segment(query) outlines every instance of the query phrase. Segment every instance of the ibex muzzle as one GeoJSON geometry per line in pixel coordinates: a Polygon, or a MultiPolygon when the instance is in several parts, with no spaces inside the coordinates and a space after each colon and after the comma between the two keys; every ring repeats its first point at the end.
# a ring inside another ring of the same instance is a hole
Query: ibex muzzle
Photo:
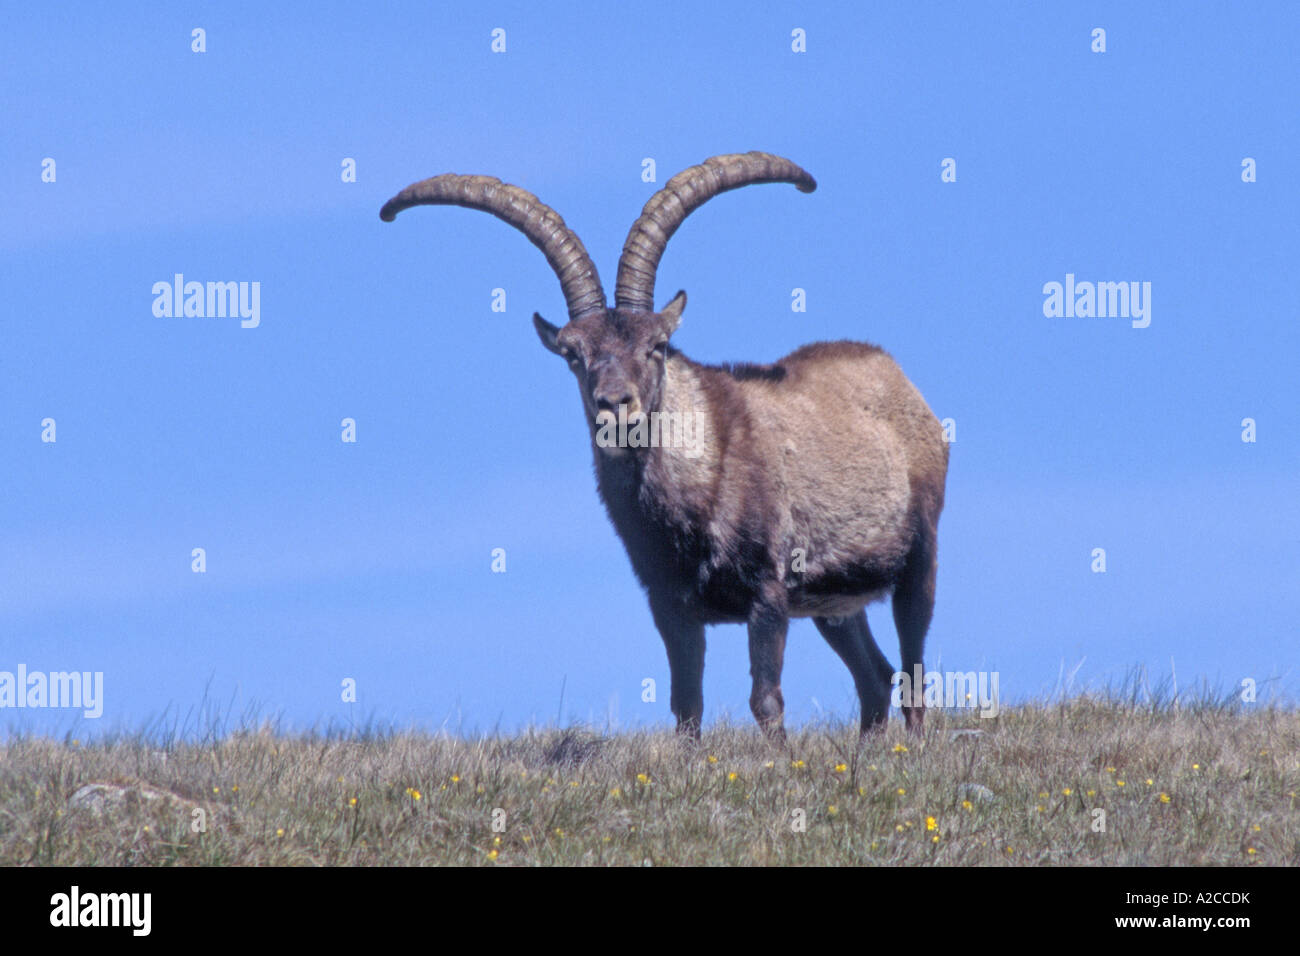
{"type": "MultiPolygon", "coordinates": [[[[615,307],[609,308],[594,265],[580,241],[555,212],[524,190],[490,177],[446,174],[411,185],[385,204],[380,215],[386,221],[413,204],[453,204],[487,211],[515,226],[542,250],[561,282],[570,320],[561,328],[534,314],[534,325],[544,346],[565,359],[577,379],[595,455],[598,490],[649,599],[651,613],[666,646],[672,678],[671,705],[680,732],[699,737],[706,624],[733,622],[748,624],[753,714],[770,736],[784,738],[781,675],[789,618],[809,616],[852,674],[860,701],[862,733],[885,725],[893,671],[868,629],[865,605],[891,592],[904,672],[918,676],[934,602],[938,522],[943,503],[949,450],[936,417],[890,356],[874,345],[846,341],[808,345],[772,365],[707,366],[692,361],[669,345],[686,305],[681,291],[656,313],[653,300],[657,268],[669,238],[692,211],[721,192],[756,183],[792,183],[805,193],[817,188],[812,177],[787,159],[755,152],[714,157],[675,176],[649,200],[627,237],[617,273],[615,307]]],[[[924,719],[921,700],[903,708],[907,727],[919,733],[924,719]]]]}

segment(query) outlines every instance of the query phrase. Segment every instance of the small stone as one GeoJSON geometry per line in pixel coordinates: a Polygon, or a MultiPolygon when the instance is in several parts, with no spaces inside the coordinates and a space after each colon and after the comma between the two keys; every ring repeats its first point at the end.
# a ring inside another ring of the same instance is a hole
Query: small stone
{"type": "Polygon", "coordinates": [[[987,803],[995,801],[996,797],[993,791],[987,787],[979,784],[967,783],[958,785],[958,798],[975,803],[987,803]]]}
{"type": "Polygon", "coordinates": [[[186,809],[191,803],[167,791],[154,789],[143,785],[127,786],[104,783],[91,783],[83,786],[73,793],[68,801],[70,809],[85,811],[96,817],[130,808],[171,808],[186,809]]]}
{"type": "Polygon", "coordinates": [[[75,810],[85,810],[96,816],[101,816],[111,808],[126,803],[125,788],[106,784],[87,784],[78,789],[69,799],[69,808],[75,810]]]}

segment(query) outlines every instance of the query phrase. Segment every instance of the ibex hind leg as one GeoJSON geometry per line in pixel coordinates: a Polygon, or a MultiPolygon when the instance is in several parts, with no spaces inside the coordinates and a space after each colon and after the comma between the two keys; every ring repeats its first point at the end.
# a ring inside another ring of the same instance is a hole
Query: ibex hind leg
{"type": "Polygon", "coordinates": [[[860,702],[862,734],[883,730],[887,722],[890,699],[892,668],[871,634],[865,610],[861,609],[854,614],[843,617],[814,617],[814,623],[826,641],[844,662],[853,678],[860,702]]]}
{"type": "Polygon", "coordinates": [[[924,715],[923,693],[924,689],[922,665],[925,639],[933,613],[937,565],[936,551],[933,536],[922,533],[914,544],[895,589],[892,604],[893,615],[899,637],[903,672],[910,678],[913,697],[909,706],[906,701],[902,709],[907,728],[918,735],[922,731],[924,715]]]}

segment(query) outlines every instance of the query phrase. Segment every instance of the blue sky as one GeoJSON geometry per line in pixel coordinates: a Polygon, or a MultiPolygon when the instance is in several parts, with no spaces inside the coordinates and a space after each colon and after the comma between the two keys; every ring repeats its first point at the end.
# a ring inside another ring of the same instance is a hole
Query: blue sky
{"type": "MultiPolygon", "coordinates": [[[[1293,702],[1300,595],[1300,334],[1296,294],[1299,124],[1294,5],[1188,4],[1176,18],[1125,4],[884,4],[586,5],[486,4],[469,13],[433,5],[137,5],[128,12],[77,3],[7,10],[0,34],[0,269],[5,343],[0,368],[0,669],[103,671],[105,716],[81,723],[70,710],[0,712],[0,728],[87,735],[190,712],[204,700],[281,716],[293,726],[373,720],[472,733],[554,720],[668,725],[667,662],[641,593],[597,499],[577,392],[565,365],[539,347],[528,316],[565,317],[559,285],[540,254],[514,229],[473,210],[419,208],[383,225],[377,209],[409,182],[447,171],[495,175],[531,190],[562,214],[590,250],[611,293],[620,244],[644,201],[676,171],[717,153],[759,149],[790,157],[818,178],[814,195],[772,185],[726,194],[695,213],[672,240],[659,271],[659,300],[684,287],[691,298],[675,344],[698,361],[772,361],[809,340],[860,338],[888,348],[940,417],[956,421],[928,666],[998,670],[1004,701],[1039,696],[1082,660],[1076,684],[1105,684],[1137,668],[1229,688],[1248,677],[1293,702]],[[259,281],[262,322],[154,316],[152,286],[178,273],[200,281],[259,281]],[[1151,282],[1152,321],[1043,316],[1043,285],[1070,274],[1082,280],[1151,282]],[[358,442],[340,442],[342,418],[357,420],[358,442]],[[190,572],[193,547],[206,548],[207,573],[190,572]],[[357,680],[358,703],[340,701],[342,679],[357,680]],[[807,290],[807,312],[790,311],[792,288],[807,290]],[[657,702],[640,701],[645,677],[659,681],[657,702]],[[343,158],[356,159],[357,183],[340,181],[343,158]],[[40,441],[44,418],[57,421],[57,443],[40,441]],[[490,571],[496,547],[507,549],[507,573],[490,571]],[[192,28],[206,30],[206,53],[191,52],[192,28]],[[657,161],[658,183],[641,181],[645,157],[657,161]],[[806,30],[807,53],[791,51],[792,29],[806,30]],[[1093,28],[1106,29],[1106,53],[1091,52],[1093,28]],[[1090,570],[1095,547],[1106,548],[1106,574],[1090,570]],[[940,182],[946,157],[957,160],[957,182],[940,182]],[[507,290],[507,312],[490,311],[496,287],[507,290]],[[1243,158],[1257,161],[1257,182],[1242,182],[1243,158]],[[1257,421],[1257,442],[1240,440],[1245,417],[1257,421]],[[56,182],[41,182],[43,158],[56,160],[56,182]],[[496,27],[506,30],[506,53],[489,49],[496,27]]],[[[853,712],[852,680],[807,620],[792,625],[783,684],[790,722],[853,712]]],[[[711,628],[705,676],[706,719],[750,720],[744,628],[711,628]]],[[[899,652],[886,605],[868,609],[880,645],[895,663],[899,652]]]]}

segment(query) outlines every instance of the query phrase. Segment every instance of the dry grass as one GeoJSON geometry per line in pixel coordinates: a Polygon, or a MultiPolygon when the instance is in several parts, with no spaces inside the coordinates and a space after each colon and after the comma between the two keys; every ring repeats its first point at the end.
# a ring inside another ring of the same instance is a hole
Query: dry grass
{"type": "Polygon", "coordinates": [[[1086,696],[1050,706],[1006,707],[998,718],[983,721],[968,712],[929,712],[924,741],[907,737],[895,721],[886,735],[859,748],[854,727],[815,726],[792,732],[787,749],[768,744],[753,727],[715,726],[694,746],[665,731],[603,736],[583,730],[547,730],[479,740],[383,733],[345,739],[239,732],[207,743],[163,743],[136,736],[97,744],[14,737],[0,747],[0,865],[549,865],[558,864],[1075,865],[1300,864],[1300,712],[1275,707],[1245,713],[1219,704],[1177,709],[1086,696]],[[98,814],[68,803],[77,788],[98,781],[122,785],[125,801],[98,814]],[[1105,810],[1105,832],[1094,832],[1095,809],[1105,810]],[[493,830],[496,810],[504,811],[503,830],[493,830]],[[807,827],[795,830],[799,810],[807,827]]]}

